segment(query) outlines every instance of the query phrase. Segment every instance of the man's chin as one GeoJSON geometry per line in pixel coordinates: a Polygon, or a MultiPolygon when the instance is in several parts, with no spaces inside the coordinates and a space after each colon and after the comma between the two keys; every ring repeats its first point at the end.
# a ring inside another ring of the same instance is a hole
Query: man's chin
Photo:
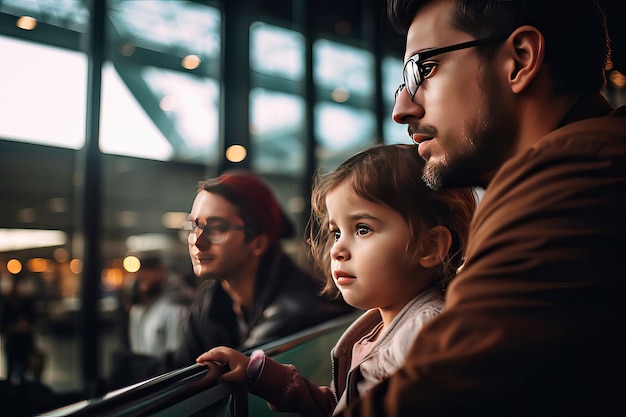
{"type": "Polygon", "coordinates": [[[437,191],[443,189],[469,187],[486,187],[494,172],[493,170],[478,172],[462,163],[455,161],[455,169],[451,169],[449,163],[445,164],[441,161],[431,161],[426,163],[422,175],[422,179],[427,186],[433,190],[437,191]]]}
{"type": "Polygon", "coordinates": [[[440,163],[436,162],[426,162],[425,166],[422,173],[422,179],[425,184],[431,189],[436,191],[441,189],[445,187],[443,171],[447,168],[440,163]]]}

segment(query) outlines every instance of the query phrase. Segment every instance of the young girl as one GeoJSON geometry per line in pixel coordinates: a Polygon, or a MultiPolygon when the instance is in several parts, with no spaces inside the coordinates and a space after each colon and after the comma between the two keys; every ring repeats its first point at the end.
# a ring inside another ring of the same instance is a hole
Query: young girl
{"type": "Polygon", "coordinates": [[[292,365],[282,365],[264,356],[261,350],[254,351],[249,358],[238,351],[223,347],[214,348],[198,357],[197,362],[203,364],[218,362],[228,365],[229,370],[220,377],[220,381],[247,381],[249,392],[264,398],[274,410],[300,413],[305,416],[328,416],[347,408],[353,400],[387,377],[400,367],[413,340],[425,323],[442,311],[444,290],[462,263],[465,238],[476,203],[471,189],[432,191],[421,180],[423,162],[413,145],[377,145],[353,156],[332,172],[317,176],[312,194],[311,235],[310,243],[315,260],[328,276],[325,291],[338,290],[348,304],[367,311],[348,328],[332,351],[333,377],[330,387],[319,387],[301,376],[292,365]]]}

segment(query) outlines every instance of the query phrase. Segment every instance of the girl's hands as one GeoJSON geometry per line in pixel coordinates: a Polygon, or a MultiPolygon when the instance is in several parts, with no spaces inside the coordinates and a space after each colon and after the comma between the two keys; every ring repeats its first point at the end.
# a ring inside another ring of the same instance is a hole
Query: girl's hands
{"type": "Polygon", "coordinates": [[[216,347],[200,355],[196,360],[197,364],[214,367],[216,362],[219,365],[228,365],[228,370],[218,377],[218,382],[245,382],[247,379],[246,371],[249,363],[249,358],[239,351],[226,347],[216,347]]]}

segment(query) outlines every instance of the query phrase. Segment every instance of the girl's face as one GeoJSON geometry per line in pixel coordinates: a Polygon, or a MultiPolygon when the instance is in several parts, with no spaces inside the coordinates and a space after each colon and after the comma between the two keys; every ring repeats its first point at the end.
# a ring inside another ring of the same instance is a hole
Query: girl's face
{"type": "Polygon", "coordinates": [[[392,319],[414,297],[429,286],[428,273],[420,266],[416,254],[407,255],[407,246],[411,237],[409,227],[400,214],[388,206],[372,202],[357,196],[349,185],[343,183],[329,192],[325,200],[329,218],[329,227],[335,241],[330,250],[331,264],[331,271],[335,284],[341,292],[346,302],[359,309],[379,308],[384,318],[392,319]]]}

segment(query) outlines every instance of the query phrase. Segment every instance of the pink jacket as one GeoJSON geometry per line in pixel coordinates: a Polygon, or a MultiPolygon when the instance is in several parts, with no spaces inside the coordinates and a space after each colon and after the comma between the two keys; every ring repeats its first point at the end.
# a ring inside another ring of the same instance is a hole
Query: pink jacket
{"type": "Polygon", "coordinates": [[[351,367],[353,346],[382,321],[378,309],[368,310],[353,323],[341,337],[331,353],[333,375],[330,387],[324,386],[320,387],[300,375],[294,365],[284,365],[265,357],[258,379],[249,385],[249,392],[266,400],[271,409],[278,411],[299,413],[303,416],[329,416],[343,409],[374,385],[387,377],[401,366],[415,337],[426,322],[441,312],[443,305],[441,290],[431,289],[417,296],[407,304],[376,342],[370,353],[356,367],[351,367]]]}

